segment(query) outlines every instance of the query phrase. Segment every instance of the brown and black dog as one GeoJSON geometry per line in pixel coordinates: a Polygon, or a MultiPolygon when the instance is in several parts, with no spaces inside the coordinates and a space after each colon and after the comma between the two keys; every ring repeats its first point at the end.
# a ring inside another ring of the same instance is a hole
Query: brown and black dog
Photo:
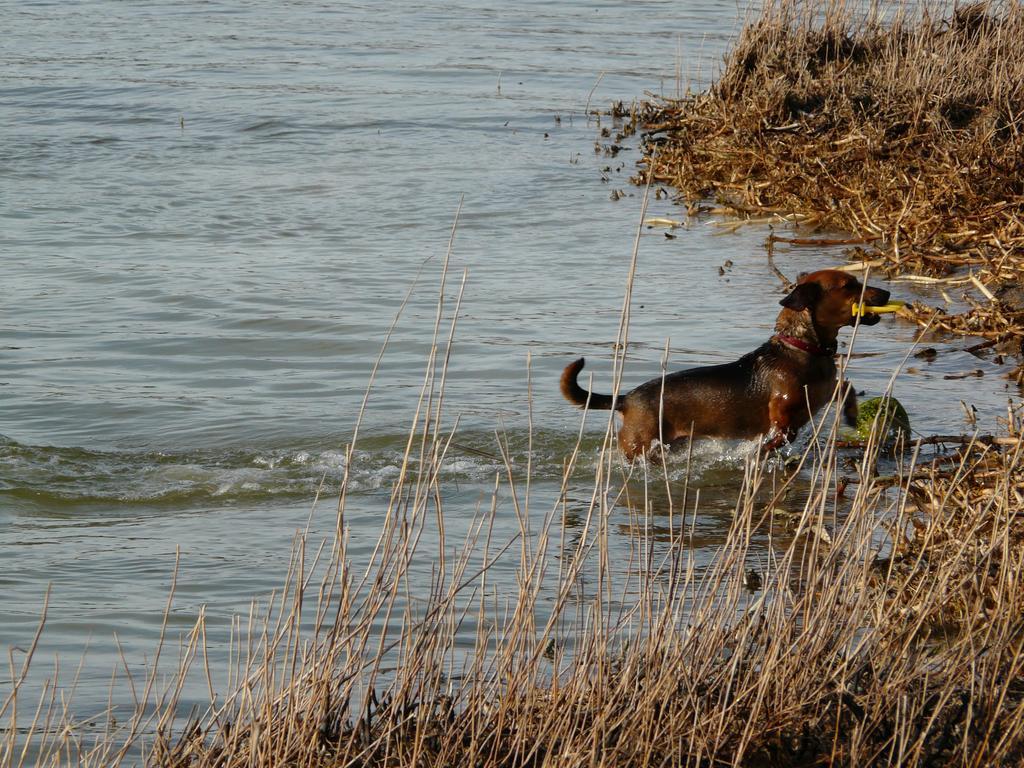
{"type": "MultiPolygon", "coordinates": [[[[792,291],[780,303],[783,307],[776,320],[776,333],[767,342],[734,362],[685,370],[650,380],[615,400],[611,396],[588,392],[576,380],[585,363],[583,357],[568,365],[561,376],[561,393],[574,404],[595,409],[614,409],[623,415],[618,444],[628,459],[646,455],[652,446],[691,437],[715,437],[749,439],[764,434],[767,447],[775,448],[794,438],[798,430],[809,421],[810,415],[832,399],[837,381],[836,353],[838,329],[855,323],[853,304],[862,302],[872,306],[887,304],[890,294],[886,290],[865,286],[853,276],[839,270],[822,270],[801,276],[792,291]]],[[[848,421],[856,421],[856,398],[848,387],[843,407],[848,421]]],[[[867,326],[879,323],[880,315],[865,313],[859,322],[867,326]]]]}

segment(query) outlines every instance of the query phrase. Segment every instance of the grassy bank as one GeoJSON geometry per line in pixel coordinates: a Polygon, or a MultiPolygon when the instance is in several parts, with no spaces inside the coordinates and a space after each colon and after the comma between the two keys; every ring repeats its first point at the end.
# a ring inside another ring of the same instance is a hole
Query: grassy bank
{"type": "MultiPolygon", "coordinates": [[[[781,0],[745,26],[714,85],[704,93],[643,104],[638,112],[645,159],[638,181],[672,185],[694,210],[710,197],[742,216],[785,218],[807,231],[826,230],[819,241],[847,245],[856,259],[871,261],[891,274],[939,278],[951,286],[965,285],[976,294],[976,307],[953,318],[918,304],[907,314],[931,326],[1008,342],[1015,353],[1024,339],[1024,298],[1018,288],[1024,276],[1024,99],[1024,7],[1017,3],[964,5],[955,10],[896,11],[886,19],[854,11],[845,3],[827,5],[781,0]]],[[[795,239],[798,246],[812,238],[806,233],[795,239]]]]}

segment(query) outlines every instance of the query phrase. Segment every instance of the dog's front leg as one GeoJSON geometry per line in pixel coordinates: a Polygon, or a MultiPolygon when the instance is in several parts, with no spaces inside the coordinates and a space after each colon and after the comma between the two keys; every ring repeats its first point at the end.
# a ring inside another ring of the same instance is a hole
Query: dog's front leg
{"type": "Polygon", "coordinates": [[[763,445],[767,451],[773,451],[778,449],[790,441],[787,435],[779,431],[774,426],[765,436],[763,445]]]}
{"type": "Polygon", "coordinates": [[[790,392],[779,392],[772,395],[769,401],[769,430],[765,437],[765,447],[770,450],[778,449],[784,444],[792,441],[803,422],[799,419],[799,415],[806,411],[806,400],[803,395],[790,392]]]}

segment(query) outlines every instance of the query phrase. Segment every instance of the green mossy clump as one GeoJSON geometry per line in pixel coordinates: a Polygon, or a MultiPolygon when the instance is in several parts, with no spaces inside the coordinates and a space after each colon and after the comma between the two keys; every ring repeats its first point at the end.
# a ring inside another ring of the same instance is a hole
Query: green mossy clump
{"type": "Polygon", "coordinates": [[[872,398],[859,403],[857,422],[855,429],[857,439],[866,441],[870,437],[874,423],[878,419],[880,434],[884,434],[884,443],[889,444],[896,441],[901,437],[909,437],[911,428],[909,417],[904,407],[896,398],[889,396],[872,398]]]}

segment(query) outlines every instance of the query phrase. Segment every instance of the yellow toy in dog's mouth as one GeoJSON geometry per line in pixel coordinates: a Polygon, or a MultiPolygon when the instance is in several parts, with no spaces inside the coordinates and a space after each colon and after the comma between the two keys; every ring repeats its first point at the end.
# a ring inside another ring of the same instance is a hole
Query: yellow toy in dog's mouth
{"type": "Polygon", "coordinates": [[[854,316],[862,317],[866,314],[875,314],[894,313],[899,311],[906,303],[902,301],[890,301],[888,304],[875,306],[871,305],[861,304],[855,302],[852,307],[852,312],[854,316]]]}

